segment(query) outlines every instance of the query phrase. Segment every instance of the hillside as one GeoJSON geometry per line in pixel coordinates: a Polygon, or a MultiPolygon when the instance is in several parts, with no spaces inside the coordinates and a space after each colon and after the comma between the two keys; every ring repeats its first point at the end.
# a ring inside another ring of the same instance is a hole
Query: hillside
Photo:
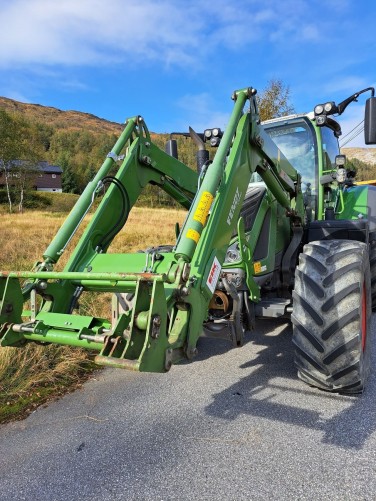
{"type": "MultiPolygon", "coordinates": [[[[5,97],[0,97],[0,107],[8,112],[22,113],[25,117],[51,126],[69,130],[83,130],[94,133],[118,135],[123,130],[123,125],[115,122],[100,118],[92,114],[71,110],[65,111],[52,107],[19,102],[5,97]]],[[[342,152],[350,159],[356,158],[366,163],[376,164],[376,148],[350,148],[342,148],[342,152]]]]}
{"type": "Polygon", "coordinates": [[[368,164],[376,164],[376,148],[342,148],[341,151],[344,155],[346,155],[348,159],[356,159],[368,164]]]}
{"type": "Polygon", "coordinates": [[[123,130],[123,125],[100,118],[92,114],[69,110],[65,111],[52,107],[44,106],[37,104],[22,103],[5,97],[0,97],[0,107],[9,113],[22,113],[27,119],[31,119],[39,122],[48,124],[49,126],[61,128],[69,130],[85,130],[94,133],[109,133],[117,135],[123,130]]]}
{"type": "MultiPolygon", "coordinates": [[[[100,118],[92,114],[76,111],[64,111],[56,108],[34,104],[23,103],[4,97],[0,97],[0,108],[7,112],[20,115],[38,124],[41,140],[45,148],[44,159],[53,164],[61,166],[66,174],[70,171],[70,175],[73,179],[70,189],[66,189],[75,193],[81,192],[103,161],[106,155],[111,149],[117,138],[123,129],[124,125],[100,118]]],[[[357,171],[358,179],[368,179],[372,176],[376,176],[376,148],[343,148],[342,151],[352,162],[357,171]]],[[[195,170],[195,148],[191,141],[178,136],[179,152],[179,159],[195,170]]],[[[163,149],[167,135],[152,133],[153,141],[163,149]]]]}

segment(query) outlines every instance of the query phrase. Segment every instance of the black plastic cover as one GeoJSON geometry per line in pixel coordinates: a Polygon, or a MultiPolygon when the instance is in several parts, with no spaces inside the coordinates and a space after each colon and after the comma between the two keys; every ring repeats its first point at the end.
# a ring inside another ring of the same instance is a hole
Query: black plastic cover
{"type": "Polygon", "coordinates": [[[241,211],[240,212],[240,216],[244,218],[245,232],[249,231],[252,227],[262,200],[263,196],[265,195],[266,189],[264,186],[256,185],[250,185],[247,190],[241,211]]]}
{"type": "Polygon", "coordinates": [[[209,151],[208,151],[204,149],[197,151],[196,156],[197,171],[200,176],[203,167],[209,159],[209,151]]]}
{"type": "Polygon", "coordinates": [[[178,150],[177,141],[174,139],[169,139],[166,143],[165,147],[165,151],[168,155],[178,159],[178,150]]]}
{"type": "Polygon", "coordinates": [[[319,240],[338,239],[354,240],[364,242],[368,242],[368,220],[364,219],[358,220],[339,220],[317,221],[311,222],[308,226],[306,240],[308,242],[319,240]]]}

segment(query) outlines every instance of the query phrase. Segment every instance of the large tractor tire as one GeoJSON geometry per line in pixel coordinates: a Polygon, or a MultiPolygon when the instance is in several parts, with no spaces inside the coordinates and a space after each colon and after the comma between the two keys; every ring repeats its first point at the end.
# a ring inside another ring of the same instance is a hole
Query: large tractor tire
{"type": "Polygon", "coordinates": [[[308,384],[329,391],[349,394],[362,392],[369,372],[370,347],[371,297],[370,263],[367,245],[361,242],[345,240],[313,241],[306,245],[300,257],[295,276],[295,289],[293,293],[293,342],[295,346],[295,360],[299,377],[308,384]]]}

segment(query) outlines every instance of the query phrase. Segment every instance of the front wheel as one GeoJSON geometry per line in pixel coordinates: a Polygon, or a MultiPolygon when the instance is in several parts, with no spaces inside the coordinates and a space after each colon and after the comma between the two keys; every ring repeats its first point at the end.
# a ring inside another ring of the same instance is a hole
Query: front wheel
{"type": "Polygon", "coordinates": [[[344,393],[360,393],[363,389],[369,372],[371,305],[371,289],[369,255],[367,245],[361,242],[344,240],[313,241],[305,246],[295,273],[295,288],[293,292],[293,342],[295,346],[295,361],[299,377],[309,384],[330,391],[338,391],[344,393]]]}

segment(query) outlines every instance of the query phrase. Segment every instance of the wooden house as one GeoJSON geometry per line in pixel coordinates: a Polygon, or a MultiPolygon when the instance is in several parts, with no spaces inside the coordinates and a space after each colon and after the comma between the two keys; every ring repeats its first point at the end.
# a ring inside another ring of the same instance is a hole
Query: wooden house
{"type": "MultiPolygon", "coordinates": [[[[38,164],[28,167],[26,162],[17,159],[6,167],[6,173],[8,178],[8,182],[10,186],[17,184],[17,179],[29,169],[30,171],[28,182],[29,186],[37,191],[58,192],[62,192],[62,170],[59,166],[51,165],[46,161],[40,161],[38,164]]],[[[0,188],[4,188],[6,184],[5,179],[5,172],[4,168],[1,168],[0,173],[0,188]]]]}

